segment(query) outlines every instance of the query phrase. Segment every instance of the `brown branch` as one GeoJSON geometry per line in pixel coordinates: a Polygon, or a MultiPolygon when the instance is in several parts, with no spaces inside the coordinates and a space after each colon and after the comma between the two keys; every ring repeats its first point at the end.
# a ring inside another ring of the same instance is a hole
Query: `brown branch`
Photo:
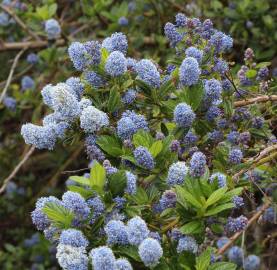
{"type": "Polygon", "coordinates": [[[12,79],[14,71],[17,65],[18,61],[21,56],[25,51],[27,48],[28,47],[24,47],[16,56],[13,62],[9,75],[4,88],[1,94],[0,99],[0,103],[2,102],[5,96],[12,79]]]}
{"type": "Polygon", "coordinates": [[[18,164],[14,169],[10,175],[3,181],[3,184],[1,188],[0,189],[0,194],[4,192],[9,182],[17,173],[23,165],[29,158],[32,154],[34,152],[35,148],[36,147],[32,146],[21,161],[18,164]]]}
{"type": "Polygon", "coordinates": [[[13,18],[22,29],[27,32],[30,36],[36,40],[38,40],[39,41],[40,39],[38,35],[29,29],[23,21],[9,8],[6,6],[2,4],[0,4],[0,7],[13,18]]]}
{"type": "Polygon", "coordinates": [[[256,103],[260,103],[270,101],[277,101],[277,95],[272,95],[270,96],[266,95],[262,95],[264,96],[260,96],[253,98],[243,100],[234,102],[234,106],[236,107],[240,107],[245,106],[256,103]]]}
{"type": "Polygon", "coordinates": [[[81,172],[86,171],[91,169],[89,168],[82,168],[84,169],[73,170],[63,171],[62,174],[68,174],[81,172]]]}
{"type": "MultiPolygon", "coordinates": [[[[25,47],[32,48],[43,48],[48,46],[49,45],[48,41],[24,41],[26,42],[21,42],[3,43],[5,42],[0,43],[0,53],[1,51],[12,50],[17,50],[21,49],[25,47]]],[[[65,40],[63,39],[58,39],[54,44],[57,46],[62,46],[65,44],[65,40]]]]}
{"type": "Polygon", "coordinates": [[[227,249],[239,238],[241,234],[249,228],[263,213],[270,205],[270,201],[267,201],[262,207],[255,215],[253,215],[251,219],[249,219],[248,223],[245,229],[236,233],[231,237],[230,237],[228,242],[221,248],[217,251],[217,255],[221,255],[224,254],[227,249]]]}

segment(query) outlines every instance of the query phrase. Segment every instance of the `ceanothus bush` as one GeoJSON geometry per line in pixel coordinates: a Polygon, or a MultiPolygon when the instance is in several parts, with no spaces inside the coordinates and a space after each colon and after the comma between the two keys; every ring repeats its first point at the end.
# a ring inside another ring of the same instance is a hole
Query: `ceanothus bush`
{"type": "MultiPolygon", "coordinates": [[[[68,191],[63,194],[61,201],[54,197],[39,199],[32,216],[34,225],[58,246],[57,259],[62,269],[89,269],[100,270],[161,269],[177,269],[181,265],[186,269],[207,269],[210,263],[216,269],[226,268],[231,269],[242,266],[245,253],[233,242],[229,245],[229,236],[238,235],[247,229],[250,216],[241,215],[244,204],[242,190],[251,187],[251,181],[245,172],[252,169],[252,147],[262,136],[264,145],[268,143],[262,132],[272,136],[265,117],[252,115],[262,113],[256,106],[242,107],[240,96],[248,93],[244,87],[257,84],[264,91],[269,73],[260,67],[256,77],[250,74],[252,66],[249,56],[245,66],[238,73],[236,81],[231,80],[229,65],[224,55],[232,49],[233,38],[213,28],[211,20],[200,21],[196,18],[188,18],[180,12],[176,17],[176,24],[166,23],[164,31],[174,52],[169,59],[170,64],[165,70],[151,59],[136,59],[128,57],[128,38],[122,33],[114,33],[102,41],[72,42],[68,50],[69,57],[80,76],[67,79],[65,83],[45,86],[42,91],[43,101],[54,112],[45,117],[41,127],[28,123],[23,125],[21,132],[26,143],[41,149],[53,150],[56,143],[69,136],[75,140],[83,140],[89,160],[90,173],[80,176],[71,176],[67,183],[68,191]],[[215,241],[210,241],[211,234],[215,241]],[[249,159],[251,166],[247,167],[249,159]]],[[[245,269],[256,269],[260,262],[253,254],[245,259],[245,269]]],[[[60,32],[50,24],[50,35],[60,32]]],[[[118,22],[122,26],[128,24],[123,16],[118,22]]]]}

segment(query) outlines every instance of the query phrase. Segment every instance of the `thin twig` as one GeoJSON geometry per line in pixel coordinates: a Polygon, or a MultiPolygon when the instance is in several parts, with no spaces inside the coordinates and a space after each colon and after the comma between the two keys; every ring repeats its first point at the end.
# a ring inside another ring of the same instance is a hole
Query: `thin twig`
{"type": "Polygon", "coordinates": [[[28,48],[26,47],[22,49],[16,56],[13,62],[9,75],[4,88],[1,94],[0,99],[0,103],[2,102],[5,96],[12,79],[14,71],[17,65],[18,61],[21,56],[25,51],[28,48]]]}
{"type": "Polygon", "coordinates": [[[263,213],[270,205],[270,201],[267,201],[262,207],[255,215],[253,215],[251,219],[249,219],[248,223],[245,229],[236,233],[231,237],[230,237],[228,242],[221,248],[217,251],[217,254],[220,255],[224,254],[227,249],[240,237],[240,235],[250,227],[252,223],[254,223],[263,213]]]}
{"type": "Polygon", "coordinates": [[[0,7],[13,18],[22,29],[27,32],[30,36],[34,38],[34,39],[39,41],[40,39],[38,35],[29,29],[26,25],[12,10],[6,6],[2,4],[0,4],[0,7]]]}
{"type": "Polygon", "coordinates": [[[90,168],[81,168],[83,169],[73,170],[63,171],[62,174],[67,174],[76,173],[84,171],[90,170],[90,168]]]}
{"type": "Polygon", "coordinates": [[[270,101],[277,101],[277,95],[272,95],[270,96],[266,95],[262,95],[264,96],[254,97],[256,98],[247,99],[239,101],[234,102],[234,106],[236,107],[240,107],[245,106],[256,103],[260,103],[270,101]]]}
{"type": "Polygon", "coordinates": [[[3,181],[3,184],[1,188],[0,189],[0,194],[4,192],[9,182],[17,173],[23,165],[29,158],[32,154],[34,152],[35,148],[36,147],[32,146],[21,161],[18,164],[14,169],[10,175],[3,181]]]}
{"type": "MultiPolygon", "coordinates": [[[[23,42],[14,42],[8,43],[0,42],[0,51],[13,50],[17,50],[21,49],[25,47],[32,48],[43,48],[48,46],[49,45],[48,41],[27,41],[23,42]]],[[[56,47],[57,46],[62,46],[65,44],[65,40],[63,39],[59,39],[54,43],[56,47]]]]}

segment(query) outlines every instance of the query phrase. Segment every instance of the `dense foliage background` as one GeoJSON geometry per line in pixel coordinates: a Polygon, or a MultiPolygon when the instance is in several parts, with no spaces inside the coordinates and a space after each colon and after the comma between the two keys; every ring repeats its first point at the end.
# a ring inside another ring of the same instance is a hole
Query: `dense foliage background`
{"type": "MultiPolygon", "coordinates": [[[[164,27],[167,22],[174,22],[176,13],[182,12],[189,17],[196,17],[203,21],[210,18],[215,28],[233,37],[233,49],[223,56],[229,65],[228,77],[234,89],[229,93],[225,92],[222,110],[230,119],[235,115],[244,119],[237,124],[239,132],[251,132],[251,140],[244,149],[247,154],[238,167],[230,167],[226,157],[233,139],[228,136],[233,128],[227,125],[223,131],[226,144],[218,144],[217,138],[211,136],[216,126],[205,122],[204,112],[200,110],[197,114],[202,120],[194,127],[194,131],[201,139],[197,146],[207,155],[207,164],[221,170],[228,170],[230,189],[243,187],[244,206],[242,210],[232,210],[232,214],[237,213],[246,215],[249,219],[259,211],[259,207],[269,202],[271,211],[269,218],[261,215],[250,228],[237,240],[236,244],[247,249],[248,254],[254,254],[260,257],[261,263],[260,269],[275,269],[277,263],[276,254],[276,203],[277,198],[276,183],[276,125],[276,101],[268,99],[261,102],[254,102],[246,107],[248,99],[276,95],[277,66],[276,53],[276,43],[277,39],[276,24],[277,6],[274,0],[192,1],[147,1],[82,0],[78,1],[55,0],[33,1],[3,0],[0,6],[0,61],[1,65],[0,80],[0,137],[0,170],[1,174],[0,187],[0,269],[60,269],[56,257],[56,246],[44,238],[43,233],[37,231],[32,222],[30,214],[34,209],[37,199],[43,196],[55,196],[60,199],[65,191],[70,176],[83,174],[91,161],[84,145],[84,135],[73,131],[57,143],[53,151],[38,150],[26,144],[21,135],[21,126],[28,122],[40,125],[44,116],[52,111],[42,102],[41,91],[45,85],[63,82],[72,76],[79,76],[80,72],[75,69],[68,54],[68,47],[75,41],[102,40],[116,32],[123,32],[128,38],[128,56],[138,60],[146,58],[158,63],[158,68],[164,79],[168,64],[180,66],[184,57],[179,55],[175,56],[175,51],[164,33],[164,27]],[[47,30],[45,22],[53,18],[58,22],[60,29],[59,35],[51,38],[51,30],[47,30]],[[237,172],[242,180],[238,183],[230,184],[237,172]],[[248,108],[251,115],[248,120],[244,110],[239,108],[248,108]],[[269,68],[263,78],[260,69],[269,68]],[[240,101],[246,103],[242,106],[235,103],[240,101]],[[246,48],[252,48],[254,55],[249,50],[245,53],[246,48]],[[270,148],[267,153],[262,150],[270,148]]],[[[147,96],[150,91],[145,83],[138,84],[131,75],[125,80],[143,89],[138,107],[129,108],[139,110],[150,119],[168,119],[169,124],[160,126],[151,122],[152,142],[159,141],[152,130],[162,131],[166,135],[170,135],[173,129],[171,123],[174,107],[178,104],[169,102],[160,107],[149,102],[154,96],[147,96]]],[[[205,232],[200,238],[206,238],[201,251],[215,244],[222,234],[223,226],[213,228],[205,223],[205,232]]],[[[155,200],[163,194],[165,187],[157,185],[157,194],[151,189],[147,195],[141,188],[139,195],[155,200]]],[[[115,157],[107,150],[107,146],[102,142],[102,148],[114,165],[120,166],[115,157]]],[[[166,178],[162,163],[166,161],[162,159],[157,161],[162,179],[166,178]]],[[[229,213],[216,220],[215,216],[208,222],[222,225],[222,220],[228,217],[229,213]]],[[[110,80],[109,92],[114,84],[124,89],[124,83],[110,80]]],[[[169,162],[176,161],[177,157],[163,150],[169,162]]],[[[160,222],[162,223],[173,213],[163,212],[160,222]]],[[[179,88],[177,83],[163,88],[164,91],[174,91],[168,87],[179,88]]],[[[102,97],[91,96],[94,101],[98,98],[104,103],[110,96],[102,97]]],[[[181,141],[180,134],[185,130],[175,130],[174,136],[181,141]]],[[[114,111],[110,111],[114,122],[120,119],[114,111]]],[[[137,140],[147,140],[147,135],[139,133],[137,140]]],[[[144,209],[147,221],[151,220],[150,211],[144,209]]],[[[141,176],[148,175],[139,167],[136,172],[141,176]]],[[[188,102],[197,97],[180,97],[180,102],[184,99],[188,102]]],[[[133,204],[140,204],[138,196],[131,199],[133,204]]],[[[180,80],[176,73],[172,72],[173,81],[180,80]]],[[[163,139],[163,148],[172,143],[163,139]]],[[[189,160],[191,155],[186,153],[184,159],[189,160]]],[[[223,75],[219,72],[216,76],[223,80],[223,75]]],[[[130,162],[134,157],[128,152],[130,162]]],[[[102,59],[109,57],[102,52],[102,59]]]]}

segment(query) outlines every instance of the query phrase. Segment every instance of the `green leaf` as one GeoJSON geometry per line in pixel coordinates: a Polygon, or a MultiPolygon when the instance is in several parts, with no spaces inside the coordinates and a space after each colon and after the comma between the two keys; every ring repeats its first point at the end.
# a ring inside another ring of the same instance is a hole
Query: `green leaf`
{"type": "Polygon", "coordinates": [[[104,187],[106,178],[106,172],[102,165],[101,165],[97,162],[95,162],[91,169],[90,176],[90,185],[91,187],[95,186],[99,188],[102,191],[104,187]]]}
{"type": "Polygon", "coordinates": [[[205,206],[207,207],[215,203],[221,199],[224,195],[228,188],[226,187],[222,187],[224,188],[221,188],[213,192],[207,200],[205,206]]]}
{"type": "Polygon", "coordinates": [[[189,87],[186,87],[182,90],[184,91],[181,95],[182,100],[184,101],[191,106],[194,111],[197,110],[197,109],[201,103],[204,93],[203,86],[202,82],[197,84],[189,87]]]}
{"type": "Polygon", "coordinates": [[[210,264],[211,254],[212,251],[211,248],[207,248],[200,256],[196,258],[196,270],[207,270],[210,264]]]}
{"type": "Polygon", "coordinates": [[[71,227],[72,222],[74,217],[74,214],[69,210],[63,206],[59,204],[51,202],[46,204],[45,205],[42,210],[53,223],[60,228],[67,228],[71,227]]]}
{"type": "Polygon", "coordinates": [[[53,17],[56,13],[57,9],[57,5],[58,4],[54,3],[52,4],[48,7],[48,11],[49,17],[53,17]]]}
{"type": "Polygon", "coordinates": [[[227,209],[233,208],[234,206],[234,204],[232,203],[225,203],[227,204],[223,204],[215,207],[209,210],[205,213],[205,216],[209,216],[214,215],[227,209]]]}
{"type": "Polygon", "coordinates": [[[237,268],[238,267],[234,264],[229,262],[217,262],[215,263],[210,265],[208,269],[209,270],[236,270],[237,268]]]}
{"type": "Polygon", "coordinates": [[[133,201],[137,204],[139,205],[143,205],[148,204],[149,200],[148,196],[145,190],[141,187],[140,186],[137,190],[136,194],[132,196],[133,201]]]}
{"type": "Polygon", "coordinates": [[[123,247],[125,246],[121,246],[116,248],[115,253],[117,253],[121,255],[123,255],[127,257],[131,258],[136,261],[139,262],[141,262],[141,260],[138,254],[137,248],[133,246],[123,247]]]}
{"type": "Polygon", "coordinates": [[[271,62],[260,62],[260,63],[256,65],[256,67],[257,69],[269,66],[271,65],[271,62]]]}
{"type": "Polygon", "coordinates": [[[137,132],[137,133],[133,135],[133,144],[136,146],[134,147],[143,146],[149,149],[151,146],[153,142],[153,139],[149,133],[142,129],[137,132]]]}
{"type": "Polygon", "coordinates": [[[79,176],[70,176],[70,177],[69,179],[74,181],[75,182],[85,186],[90,186],[90,180],[88,178],[79,176]]]}
{"type": "Polygon", "coordinates": [[[107,135],[103,135],[99,137],[98,138],[96,142],[98,146],[108,154],[114,157],[118,157],[118,156],[122,155],[123,152],[121,148],[121,142],[116,138],[112,136],[107,135]]]}
{"type": "Polygon", "coordinates": [[[154,142],[150,148],[149,150],[151,154],[154,158],[161,152],[163,148],[163,144],[161,140],[154,142]]]}
{"type": "Polygon", "coordinates": [[[122,196],[126,187],[127,180],[126,176],[126,172],[123,170],[121,170],[113,174],[109,177],[109,181],[108,183],[109,189],[114,197],[118,196],[122,196]]]}
{"type": "Polygon", "coordinates": [[[138,87],[148,96],[151,96],[151,87],[143,81],[139,80],[136,80],[135,82],[138,87]]]}
{"type": "Polygon", "coordinates": [[[225,192],[224,196],[218,201],[222,204],[228,202],[236,195],[242,194],[241,193],[243,189],[242,187],[239,187],[234,189],[230,191],[229,190],[226,194],[225,192]]]}
{"type": "Polygon", "coordinates": [[[257,71],[252,69],[247,71],[246,72],[246,77],[249,78],[253,78],[257,75],[257,71]]]}
{"type": "Polygon", "coordinates": [[[204,226],[203,222],[199,221],[192,221],[182,226],[179,230],[184,234],[197,234],[202,232],[204,228],[204,226]]]}
{"type": "Polygon", "coordinates": [[[197,208],[201,209],[202,207],[203,209],[203,205],[199,201],[194,198],[192,194],[187,191],[183,188],[177,185],[176,187],[175,185],[175,188],[180,196],[186,200],[188,202],[197,208]]]}
{"type": "Polygon", "coordinates": [[[93,192],[90,190],[88,190],[84,188],[78,186],[70,185],[68,186],[68,190],[70,190],[70,191],[79,193],[80,195],[86,199],[87,199],[93,195],[93,192]]]}
{"type": "Polygon", "coordinates": [[[104,66],[109,55],[109,53],[107,49],[102,47],[101,50],[101,65],[103,65],[104,66]]]}
{"type": "Polygon", "coordinates": [[[116,88],[112,88],[110,92],[109,98],[107,106],[109,112],[114,112],[118,110],[121,106],[121,100],[120,95],[117,89],[116,88]]]}

